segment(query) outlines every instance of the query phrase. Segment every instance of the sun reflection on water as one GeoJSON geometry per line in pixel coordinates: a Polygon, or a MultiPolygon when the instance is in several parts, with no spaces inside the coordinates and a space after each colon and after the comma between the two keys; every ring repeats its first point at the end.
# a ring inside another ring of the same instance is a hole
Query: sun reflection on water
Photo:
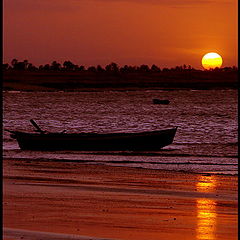
{"type": "MultiPolygon", "coordinates": [[[[216,229],[216,201],[211,199],[203,198],[199,198],[201,199],[197,199],[197,232],[196,230],[197,236],[197,240],[214,240],[216,239],[215,235],[216,229]]],[[[216,185],[216,181],[215,176],[200,176],[199,180],[196,186],[197,187],[197,191],[202,192],[213,192],[215,189],[216,185]]]]}

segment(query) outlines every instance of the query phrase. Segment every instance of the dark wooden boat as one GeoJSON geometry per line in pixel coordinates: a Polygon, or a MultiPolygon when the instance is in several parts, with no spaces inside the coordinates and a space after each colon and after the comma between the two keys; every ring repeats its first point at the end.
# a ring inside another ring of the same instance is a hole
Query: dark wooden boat
{"type": "Polygon", "coordinates": [[[32,119],[31,121],[37,129],[38,133],[31,133],[16,131],[6,130],[11,133],[11,137],[17,140],[19,147],[23,150],[49,150],[47,151],[56,150],[115,150],[158,150],[172,143],[177,129],[177,127],[175,128],[156,131],[133,133],[68,133],[62,132],[58,133],[54,133],[42,131],[36,123],[32,119]]]}
{"type": "Polygon", "coordinates": [[[170,103],[170,101],[169,100],[165,100],[157,99],[156,98],[152,100],[153,102],[153,104],[165,104],[166,105],[170,103]]]}

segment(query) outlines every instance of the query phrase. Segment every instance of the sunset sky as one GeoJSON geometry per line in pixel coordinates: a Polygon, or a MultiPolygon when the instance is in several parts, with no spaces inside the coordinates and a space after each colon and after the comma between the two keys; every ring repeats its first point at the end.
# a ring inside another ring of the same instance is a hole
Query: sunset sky
{"type": "Polygon", "coordinates": [[[186,64],[202,70],[201,61],[202,56],[208,52],[216,52],[223,57],[223,67],[237,65],[238,58],[237,53],[238,36],[237,29],[237,0],[3,0],[3,34],[4,44],[3,61],[9,63],[14,57],[20,61],[25,59],[37,66],[51,62],[55,60],[62,64],[65,60],[69,60],[76,64],[85,66],[98,65],[104,66],[114,61],[121,66],[128,65],[155,64],[161,68],[186,64]]]}

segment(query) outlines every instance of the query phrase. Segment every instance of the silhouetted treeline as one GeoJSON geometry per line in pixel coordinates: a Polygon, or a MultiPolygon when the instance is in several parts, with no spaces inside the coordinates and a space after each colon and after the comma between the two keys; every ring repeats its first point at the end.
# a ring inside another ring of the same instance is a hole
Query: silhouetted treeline
{"type": "MultiPolygon", "coordinates": [[[[50,71],[56,71],[87,72],[91,72],[100,73],[104,72],[109,73],[149,73],[172,72],[198,72],[203,70],[196,70],[192,66],[183,64],[183,65],[170,68],[165,68],[167,67],[162,68],[162,69],[154,64],[150,67],[144,64],[139,66],[134,66],[124,65],[123,67],[119,67],[119,65],[113,62],[103,67],[99,65],[95,66],[91,66],[87,68],[82,65],[77,65],[68,60],[69,61],[65,61],[62,65],[56,61],[54,61],[50,64],[41,65],[38,67],[35,66],[27,60],[21,61],[16,60],[18,59],[12,59],[11,64],[5,63],[2,67],[3,71],[15,70],[20,71],[31,71],[35,72],[50,71]]],[[[217,68],[208,70],[204,70],[203,71],[226,72],[234,72],[239,70],[236,66],[231,66],[233,67],[229,67],[217,68]]]]}

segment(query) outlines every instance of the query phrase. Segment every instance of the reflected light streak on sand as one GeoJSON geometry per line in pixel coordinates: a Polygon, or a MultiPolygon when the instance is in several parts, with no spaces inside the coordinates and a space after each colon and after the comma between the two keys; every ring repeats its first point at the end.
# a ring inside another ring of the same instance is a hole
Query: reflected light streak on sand
{"type": "MultiPolygon", "coordinates": [[[[197,226],[196,235],[197,233],[196,239],[199,240],[214,240],[216,239],[215,235],[216,229],[216,201],[211,199],[203,198],[199,198],[201,199],[197,199],[197,226]]],[[[215,190],[216,184],[216,180],[214,176],[200,176],[199,181],[196,186],[197,187],[197,191],[202,192],[212,192],[215,190]]]]}

